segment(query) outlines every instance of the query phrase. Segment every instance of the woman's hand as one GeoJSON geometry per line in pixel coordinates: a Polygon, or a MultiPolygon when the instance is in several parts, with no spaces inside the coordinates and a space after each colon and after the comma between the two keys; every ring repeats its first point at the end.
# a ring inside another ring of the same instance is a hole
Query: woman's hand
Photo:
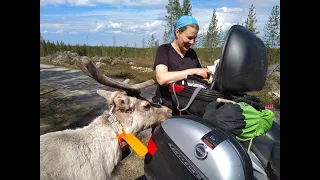
{"type": "Polygon", "coordinates": [[[209,68],[196,68],[191,70],[193,70],[193,75],[197,75],[202,77],[204,79],[208,79],[212,72],[209,70],[207,69],[209,68]]]}

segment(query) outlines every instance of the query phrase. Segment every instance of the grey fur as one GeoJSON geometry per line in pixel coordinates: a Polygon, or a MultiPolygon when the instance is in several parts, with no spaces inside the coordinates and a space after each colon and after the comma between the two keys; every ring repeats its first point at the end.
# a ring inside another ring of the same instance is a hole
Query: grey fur
{"type": "Polygon", "coordinates": [[[104,180],[109,179],[112,172],[115,167],[119,162],[121,158],[121,152],[115,132],[108,120],[110,107],[115,106],[113,114],[117,118],[124,128],[127,133],[131,133],[135,135],[139,132],[148,128],[167,119],[171,116],[171,110],[167,107],[155,105],[147,101],[128,96],[125,92],[116,91],[112,92],[101,90],[96,92],[107,100],[108,108],[104,113],[95,119],[87,126],[80,128],[48,133],[40,136],[40,180],[104,180]]]}

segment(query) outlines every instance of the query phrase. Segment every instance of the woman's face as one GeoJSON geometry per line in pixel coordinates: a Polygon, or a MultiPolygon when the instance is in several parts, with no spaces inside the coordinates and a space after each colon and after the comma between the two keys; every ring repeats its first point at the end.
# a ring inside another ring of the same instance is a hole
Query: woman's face
{"type": "Polygon", "coordinates": [[[190,46],[194,44],[198,33],[198,30],[196,28],[189,26],[187,26],[185,30],[183,32],[179,32],[178,28],[176,31],[176,37],[177,37],[176,41],[179,48],[183,51],[187,51],[190,47],[190,46]]]}

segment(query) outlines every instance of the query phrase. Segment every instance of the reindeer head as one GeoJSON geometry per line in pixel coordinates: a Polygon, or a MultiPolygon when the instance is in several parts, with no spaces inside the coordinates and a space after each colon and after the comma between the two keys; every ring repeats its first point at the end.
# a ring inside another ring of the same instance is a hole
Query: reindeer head
{"type": "Polygon", "coordinates": [[[172,111],[167,107],[152,103],[146,100],[136,98],[136,97],[127,96],[126,92],[117,91],[113,92],[102,90],[97,90],[98,94],[106,99],[108,104],[108,108],[105,112],[108,116],[113,114],[125,129],[125,131],[134,134],[136,134],[141,131],[149,128],[167,119],[171,116],[172,111]]]}
{"type": "Polygon", "coordinates": [[[107,100],[108,108],[104,113],[112,113],[120,122],[127,132],[135,134],[141,131],[159,123],[164,120],[168,119],[171,115],[172,111],[168,107],[152,103],[140,96],[141,91],[145,88],[150,86],[154,84],[154,80],[149,80],[142,83],[134,84],[132,85],[128,84],[129,80],[127,78],[124,82],[120,82],[101,74],[100,73],[91,60],[87,57],[84,56],[80,58],[80,60],[76,61],[76,65],[85,73],[90,77],[94,79],[98,82],[104,85],[111,87],[118,88],[119,90],[114,92],[103,90],[97,90],[98,94],[103,97],[107,100]]]}

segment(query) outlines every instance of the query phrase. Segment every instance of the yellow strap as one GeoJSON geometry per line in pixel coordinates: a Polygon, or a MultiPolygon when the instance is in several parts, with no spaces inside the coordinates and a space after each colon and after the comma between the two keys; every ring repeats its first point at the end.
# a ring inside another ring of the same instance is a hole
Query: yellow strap
{"type": "Polygon", "coordinates": [[[252,144],[253,138],[251,138],[247,152],[248,152],[249,154],[250,150],[252,144]]]}
{"type": "Polygon", "coordinates": [[[123,138],[129,145],[139,156],[143,156],[147,154],[148,150],[146,146],[138,139],[132,134],[130,132],[129,134],[125,134],[123,137],[123,138]]]}

